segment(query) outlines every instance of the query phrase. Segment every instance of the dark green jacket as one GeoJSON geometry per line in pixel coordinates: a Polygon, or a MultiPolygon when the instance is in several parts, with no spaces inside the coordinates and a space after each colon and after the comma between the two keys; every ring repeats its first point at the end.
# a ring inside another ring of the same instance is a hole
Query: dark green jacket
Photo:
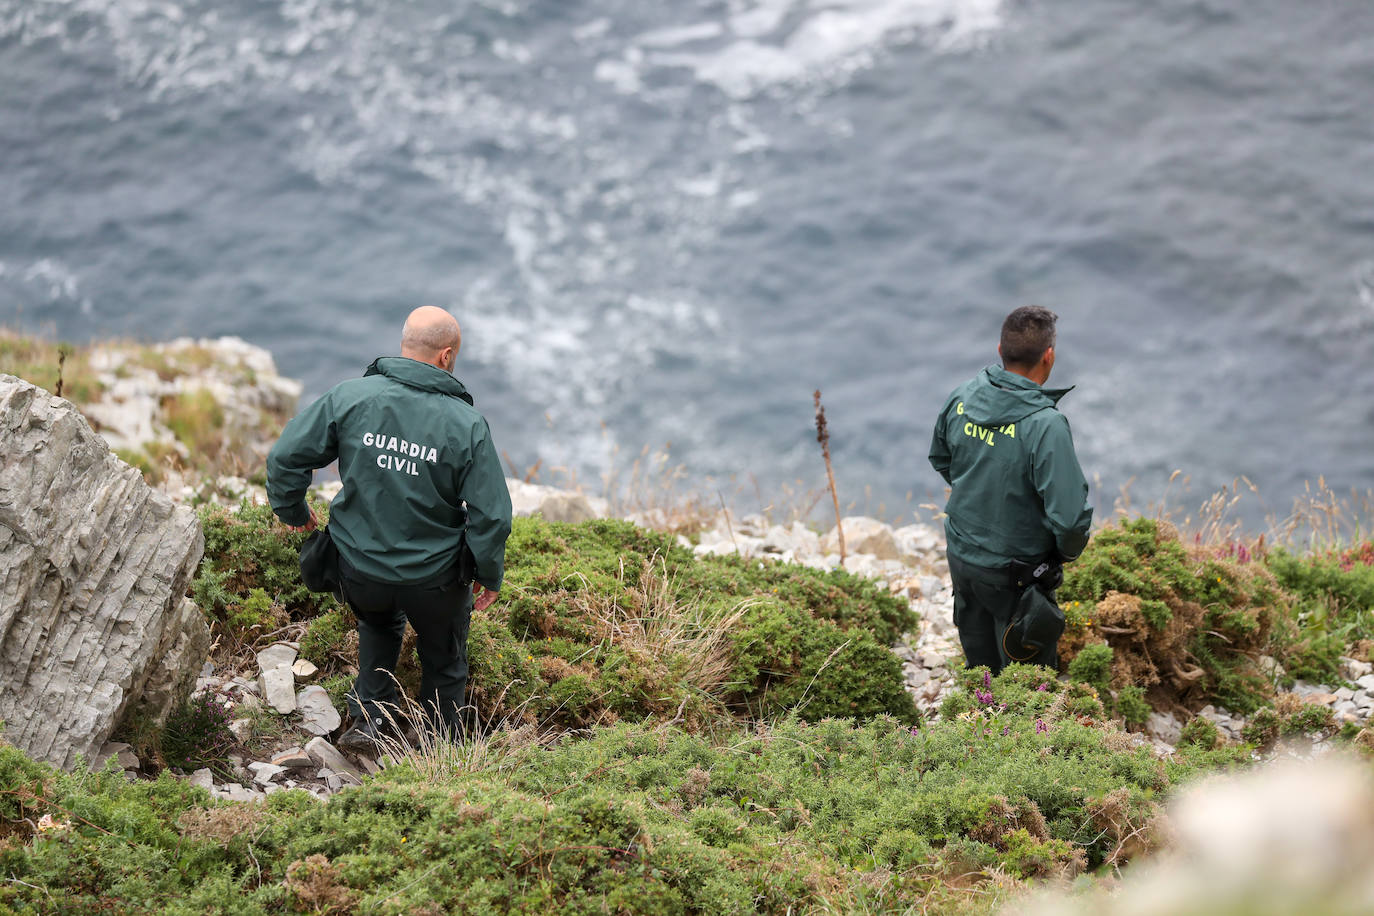
{"type": "Polygon", "coordinates": [[[1077,459],[1067,418],[1056,409],[1057,402],[1071,389],[1045,389],[1026,378],[999,367],[989,367],[951,394],[935,425],[929,461],[953,488],[946,508],[947,550],[967,563],[988,568],[1004,567],[1010,560],[1035,561],[1057,554],[1064,559],[1076,558],[1087,543],[1092,517],[1087,485],[1077,459]]]}
{"type": "Polygon", "coordinates": [[[343,487],[331,505],[329,529],[343,558],[369,580],[395,584],[419,583],[435,578],[455,561],[466,514],[467,543],[476,562],[476,581],[488,589],[499,589],[503,579],[505,542],[511,528],[512,507],[501,464],[488,427],[463,385],[442,369],[401,356],[375,359],[362,378],[341,382],[289,422],[267,458],[268,494],[272,509],[286,525],[300,526],[309,519],[305,498],[314,470],[337,460],[343,487]]]}

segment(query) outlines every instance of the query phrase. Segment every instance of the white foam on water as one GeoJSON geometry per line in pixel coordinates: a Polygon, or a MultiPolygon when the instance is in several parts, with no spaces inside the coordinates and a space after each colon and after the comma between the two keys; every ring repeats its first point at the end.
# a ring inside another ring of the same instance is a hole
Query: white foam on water
{"type": "Polygon", "coordinates": [[[775,86],[841,78],[870,65],[885,47],[923,39],[935,50],[948,51],[969,46],[1003,26],[1003,0],[760,0],[738,9],[715,31],[712,22],[655,32],[638,40],[638,46],[649,49],[647,67],[688,68],[699,81],[713,85],[733,98],[746,99],[775,86]],[[695,50],[657,50],[714,37],[723,38],[714,48],[695,50]],[[661,35],[683,40],[663,41],[661,35]]]}
{"type": "Polygon", "coordinates": [[[91,298],[84,293],[79,275],[69,265],[56,258],[43,258],[23,266],[0,263],[0,280],[18,292],[8,298],[16,299],[21,303],[49,305],[75,304],[83,315],[94,315],[94,304],[91,298]]]}
{"type": "Polygon", "coordinates": [[[725,34],[725,26],[719,22],[705,22],[692,25],[654,30],[640,35],[633,42],[641,47],[658,48],[676,47],[686,44],[717,38],[725,34]]]}
{"type": "Polygon", "coordinates": [[[1374,259],[1360,265],[1356,271],[1356,289],[1359,302],[1367,309],[1374,313],[1374,259]]]}

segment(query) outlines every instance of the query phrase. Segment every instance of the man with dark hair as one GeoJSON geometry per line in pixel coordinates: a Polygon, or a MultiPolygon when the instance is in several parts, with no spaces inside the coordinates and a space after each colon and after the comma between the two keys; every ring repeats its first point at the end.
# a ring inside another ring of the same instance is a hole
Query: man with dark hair
{"type": "Polygon", "coordinates": [[[1044,389],[1055,362],[1055,313],[1033,305],[1016,309],[1003,321],[999,349],[1003,367],[989,366],[950,395],[935,425],[929,461],[952,488],[946,511],[947,553],[954,590],[954,618],[969,667],[987,665],[995,674],[1012,661],[1057,665],[1057,632],[1036,642],[1024,639],[1030,615],[1038,610],[1023,600],[1034,586],[1052,602],[1062,563],[1077,557],[1087,543],[1092,517],[1087,485],[1077,459],[1067,418],[1056,409],[1059,401],[1070,389],[1044,389]]]}
{"type": "Polygon", "coordinates": [[[468,669],[466,647],[471,611],[486,609],[495,601],[503,580],[505,543],[511,529],[512,506],[489,427],[466,390],[451,374],[462,340],[458,322],[443,309],[424,307],[412,311],[402,331],[401,356],[375,359],[363,377],[338,384],[288,424],[267,459],[268,497],[279,519],[298,530],[314,530],[317,520],[304,499],[314,470],[337,460],[343,487],[331,506],[329,532],[338,550],[342,596],[357,617],[360,672],[347,700],[355,723],[338,745],[353,752],[374,751],[384,725],[394,718],[397,698],[394,678],[407,620],[415,630],[422,671],[421,699],[436,731],[455,740],[461,736],[468,669]]]}

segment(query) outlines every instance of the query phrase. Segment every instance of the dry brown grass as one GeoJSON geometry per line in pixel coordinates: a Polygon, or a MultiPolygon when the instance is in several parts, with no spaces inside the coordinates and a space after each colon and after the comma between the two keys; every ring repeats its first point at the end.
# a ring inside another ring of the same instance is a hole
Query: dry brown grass
{"type": "Polygon", "coordinates": [[[1177,469],[1171,474],[1163,497],[1137,511],[1130,494],[1133,480],[1124,485],[1116,498],[1112,517],[1129,517],[1139,514],[1175,525],[1185,543],[1261,556],[1270,547],[1280,546],[1297,553],[1329,550],[1368,538],[1374,528],[1374,491],[1353,490],[1343,494],[1330,487],[1323,476],[1307,482],[1286,513],[1280,514],[1269,507],[1258,488],[1245,476],[1238,477],[1227,487],[1208,496],[1190,509],[1190,478],[1177,469]],[[1262,514],[1263,521],[1256,530],[1256,510],[1262,514]]]}
{"type": "Polygon", "coordinates": [[[574,600],[596,628],[599,637],[610,641],[632,653],[651,659],[684,656],[696,660],[692,669],[683,675],[692,691],[720,700],[733,666],[733,644],[731,636],[752,603],[743,601],[723,616],[709,613],[696,603],[681,604],[675,597],[676,586],[662,557],[652,557],[639,570],[635,581],[629,583],[623,561],[619,573],[621,588],[614,599],[585,591],[578,592],[574,600]]]}

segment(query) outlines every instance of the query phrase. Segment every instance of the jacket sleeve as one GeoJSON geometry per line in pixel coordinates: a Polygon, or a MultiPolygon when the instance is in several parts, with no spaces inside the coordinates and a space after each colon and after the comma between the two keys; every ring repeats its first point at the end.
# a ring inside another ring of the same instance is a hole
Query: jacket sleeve
{"type": "Polygon", "coordinates": [[[950,474],[951,460],[951,454],[946,438],[947,416],[951,403],[947,401],[940,413],[935,424],[932,440],[928,457],[932,466],[948,484],[952,483],[950,474]]]}
{"type": "Polygon", "coordinates": [[[499,456],[492,440],[488,425],[483,420],[475,430],[471,461],[459,483],[459,496],[466,504],[468,515],[466,541],[476,563],[475,580],[485,588],[497,592],[503,583],[505,546],[512,524],[512,505],[499,456]]]}
{"type": "Polygon", "coordinates": [[[269,502],[275,514],[287,525],[303,526],[310,519],[305,497],[312,480],[312,470],[328,465],[338,457],[338,436],[331,397],[327,393],[286,424],[281,436],[267,456],[267,490],[269,502]]]}
{"type": "Polygon", "coordinates": [[[1072,560],[1080,554],[1088,542],[1093,513],[1087,498],[1089,489],[1076,456],[1068,419],[1055,411],[1054,418],[1032,452],[1032,478],[1043,503],[1047,524],[1054,536],[1061,560],[1072,560]]]}

